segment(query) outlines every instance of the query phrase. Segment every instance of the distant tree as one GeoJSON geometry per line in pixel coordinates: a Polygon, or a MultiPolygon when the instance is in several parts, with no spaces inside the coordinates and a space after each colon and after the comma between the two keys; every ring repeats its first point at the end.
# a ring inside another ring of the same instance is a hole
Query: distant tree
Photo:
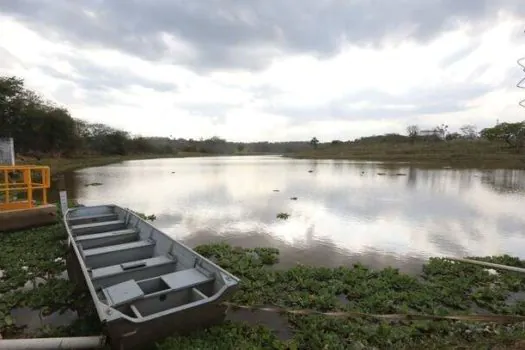
{"type": "Polygon", "coordinates": [[[446,140],[446,138],[448,131],[448,125],[442,124],[440,125],[435,127],[434,130],[435,134],[442,140],[446,140]]]}
{"type": "Polygon", "coordinates": [[[420,130],[419,126],[415,125],[409,125],[407,128],[407,132],[409,139],[410,137],[411,142],[415,142],[418,136],[419,136],[420,130]]]}
{"type": "Polygon", "coordinates": [[[490,141],[502,140],[506,142],[509,146],[515,148],[516,152],[520,152],[524,148],[525,144],[525,120],[524,122],[510,123],[500,123],[495,126],[491,128],[486,128],[480,132],[480,136],[490,141]]]}
{"type": "Polygon", "coordinates": [[[310,144],[311,144],[313,148],[317,148],[319,143],[319,140],[315,137],[313,137],[310,142],[310,144]]]}
{"type": "Polygon", "coordinates": [[[450,133],[446,135],[446,140],[449,141],[458,139],[462,138],[462,135],[456,132],[452,133],[450,133]]]}
{"type": "Polygon", "coordinates": [[[332,140],[331,143],[333,145],[338,145],[344,143],[340,140],[332,140]]]}
{"type": "Polygon", "coordinates": [[[460,129],[460,131],[464,138],[469,139],[474,139],[478,137],[478,134],[476,126],[471,124],[466,124],[468,125],[463,125],[460,129]]]}
{"type": "Polygon", "coordinates": [[[407,130],[407,133],[410,138],[414,138],[418,136],[420,131],[420,128],[416,125],[409,125],[406,130],[407,130]]]}

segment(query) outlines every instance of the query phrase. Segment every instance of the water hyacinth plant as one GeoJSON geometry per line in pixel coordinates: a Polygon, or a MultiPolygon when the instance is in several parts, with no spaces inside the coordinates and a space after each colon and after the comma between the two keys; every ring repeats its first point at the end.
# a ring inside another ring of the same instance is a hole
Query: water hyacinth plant
{"type": "MultiPolygon", "coordinates": [[[[195,250],[241,278],[240,288],[230,301],[238,305],[259,306],[274,306],[292,310],[307,309],[322,311],[356,311],[368,313],[424,313],[438,315],[482,313],[507,314],[524,314],[525,303],[521,297],[525,291],[525,276],[513,272],[499,271],[495,273],[480,266],[458,263],[439,258],[432,258],[423,267],[421,275],[415,276],[404,274],[393,268],[374,270],[358,264],[348,267],[330,268],[299,265],[286,270],[273,268],[279,260],[279,250],[272,248],[256,248],[246,249],[223,244],[197,246],[195,250]]],[[[376,319],[282,314],[284,327],[289,328],[288,337],[280,337],[267,325],[258,325],[262,311],[254,311],[251,322],[229,321],[222,325],[185,336],[173,336],[158,343],[156,348],[165,350],[185,348],[204,349],[293,349],[436,348],[473,347],[490,344],[503,348],[525,337],[523,324],[500,325],[482,322],[444,321],[381,321],[376,319]]],[[[44,336],[76,336],[98,334],[103,330],[94,312],[89,295],[78,293],[70,282],[64,278],[66,246],[66,234],[60,223],[48,227],[0,235],[0,271],[0,332],[4,338],[44,336]],[[22,308],[34,309],[44,321],[51,314],[57,315],[71,309],[78,310],[83,316],[66,326],[43,326],[39,329],[27,330],[12,311],[22,308]]],[[[525,262],[508,256],[482,258],[482,260],[514,266],[525,267],[525,262]]],[[[234,306],[229,311],[230,316],[238,312],[234,306]]]]}

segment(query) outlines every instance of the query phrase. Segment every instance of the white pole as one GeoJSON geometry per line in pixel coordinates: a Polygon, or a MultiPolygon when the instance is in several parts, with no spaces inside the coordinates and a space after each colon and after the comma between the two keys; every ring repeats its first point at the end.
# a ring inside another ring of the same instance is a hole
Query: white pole
{"type": "Polygon", "coordinates": [[[59,194],[60,198],[60,203],[62,214],[64,215],[68,208],[67,191],[65,190],[60,190],[59,194]]]}
{"type": "Polygon", "coordinates": [[[446,259],[453,261],[467,263],[474,264],[486,267],[490,267],[496,269],[506,270],[511,271],[522,273],[525,273],[525,268],[504,265],[487,262],[475,260],[460,258],[446,257],[446,259]]]}
{"type": "Polygon", "coordinates": [[[0,340],[0,350],[39,350],[46,349],[44,350],[57,349],[99,349],[105,346],[106,340],[105,336],[89,336],[87,337],[54,338],[12,339],[0,340]]]}
{"type": "Polygon", "coordinates": [[[63,174],[58,177],[58,186],[60,201],[61,211],[64,216],[68,208],[67,190],[66,189],[65,178],[63,174]]]}
{"type": "Polygon", "coordinates": [[[13,138],[0,138],[0,164],[9,166],[13,166],[15,165],[15,161],[14,142],[13,138]]]}

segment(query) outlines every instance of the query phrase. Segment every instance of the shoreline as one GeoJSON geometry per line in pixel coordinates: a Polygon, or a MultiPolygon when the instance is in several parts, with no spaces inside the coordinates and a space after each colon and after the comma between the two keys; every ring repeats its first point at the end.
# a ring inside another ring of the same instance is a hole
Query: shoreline
{"type": "Polygon", "coordinates": [[[36,158],[23,156],[17,158],[15,164],[24,165],[39,165],[50,166],[51,170],[51,175],[57,175],[62,173],[91,167],[95,167],[119,163],[124,161],[135,160],[161,159],[192,158],[219,157],[236,157],[259,156],[272,155],[265,153],[243,154],[216,154],[208,153],[180,152],[176,154],[147,154],[120,156],[97,156],[75,157],[68,158],[66,157],[55,158],[45,157],[38,160],[36,158]]]}
{"type": "Polygon", "coordinates": [[[95,156],[77,157],[65,158],[67,157],[53,158],[46,157],[39,160],[32,157],[21,157],[16,159],[16,164],[22,165],[26,164],[31,165],[39,165],[50,166],[52,175],[57,175],[62,173],[87,168],[114,164],[125,161],[134,160],[160,159],[175,158],[208,157],[217,155],[198,153],[192,153],[184,152],[184,153],[165,155],[167,154],[161,154],[157,155],[153,154],[131,155],[123,156],[95,156]]]}
{"type": "Polygon", "coordinates": [[[433,167],[447,166],[459,168],[498,169],[525,169],[525,156],[522,152],[518,152],[502,142],[491,142],[484,140],[455,140],[446,142],[397,142],[365,141],[326,145],[320,145],[316,148],[293,154],[292,157],[300,159],[341,159],[359,161],[381,161],[391,163],[405,162],[409,164],[433,167]]]}
{"type": "Polygon", "coordinates": [[[365,156],[348,154],[325,155],[313,153],[286,154],[222,154],[188,153],[185,152],[173,155],[152,155],[148,154],[140,155],[118,156],[104,156],[63,158],[43,158],[39,160],[29,157],[21,157],[16,159],[16,164],[45,165],[50,166],[52,176],[67,172],[88,168],[120,163],[124,161],[137,160],[179,158],[227,157],[238,157],[275,155],[290,159],[313,160],[345,160],[357,162],[375,162],[388,167],[418,166],[430,169],[466,169],[489,170],[503,169],[514,170],[525,170],[525,157],[511,161],[504,159],[488,159],[480,161],[473,159],[457,159],[452,161],[444,159],[426,159],[409,156],[388,156],[388,157],[377,155],[373,156],[369,155],[365,156]]]}
{"type": "Polygon", "coordinates": [[[321,155],[313,154],[309,155],[303,154],[295,154],[293,155],[282,155],[285,157],[294,159],[315,160],[345,160],[359,162],[376,162],[390,166],[420,166],[431,169],[449,168],[458,169],[470,169],[493,170],[499,169],[520,170],[525,170],[525,157],[513,161],[493,159],[481,161],[470,159],[458,159],[453,161],[442,159],[418,159],[414,157],[395,157],[369,156],[345,155],[321,155]]]}

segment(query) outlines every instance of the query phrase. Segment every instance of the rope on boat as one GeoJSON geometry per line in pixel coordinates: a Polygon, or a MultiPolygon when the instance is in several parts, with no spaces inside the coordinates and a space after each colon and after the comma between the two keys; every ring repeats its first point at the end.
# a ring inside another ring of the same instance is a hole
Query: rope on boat
{"type": "Polygon", "coordinates": [[[323,312],[307,309],[292,309],[277,307],[263,307],[243,305],[227,302],[222,304],[234,309],[241,309],[253,311],[259,311],[279,313],[285,313],[299,315],[322,315],[331,317],[352,318],[369,318],[393,321],[401,321],[428,320],[441,321],[445,320],[452,321],[462,321],[481,322],[507,324],[514,323],[525,322],[525,316],[515,315],[448,315],[444,316],[423,314],[372,314],[360,312],[351,312],[339,311],[323,312]]]}

